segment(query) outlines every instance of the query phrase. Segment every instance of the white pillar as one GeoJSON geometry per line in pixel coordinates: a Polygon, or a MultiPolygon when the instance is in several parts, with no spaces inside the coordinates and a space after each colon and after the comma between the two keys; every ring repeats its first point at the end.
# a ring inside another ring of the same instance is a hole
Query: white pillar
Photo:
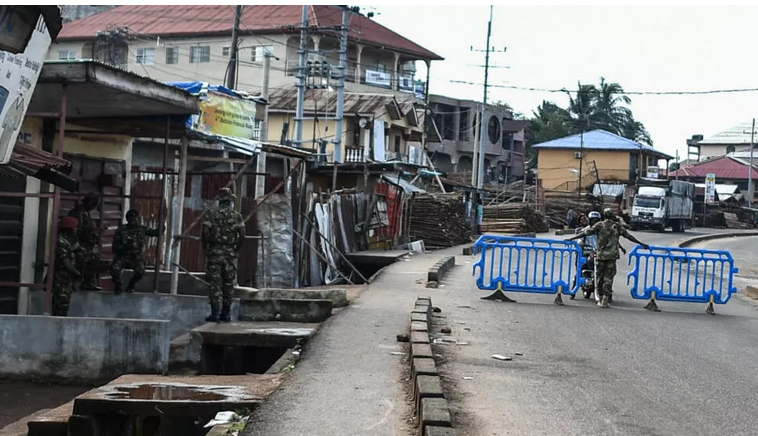
{"type": "Polygon", "coordinates": [[[364,48],[364,46],[360,44],[356,44],[357,52],[357,56],[355,72],[355,81],[356,85],[361,83],[361,79],[362,65],[361,66],[362,58],[362,52],[364,48]]]}
{"type": "Polygon", "coordinates": [[[392,76],[392,89],[395,90],[399,90],[399,62],[400,54],[396,52],[394,54],[394,66],[392,76]]]}
{"type": "Polygon", "coordinates": [[[175,237],[181,235],[183,228],[183,215],[185,192],[185,187],[187,179],[187,171],[188,139],[185,135],[182,139],[179,175],[179,186],[177,198],[177,209],[176,218],[173,223],[171,234],[171,240],[173,248],[172,252],[171,271],[172,272],[171,279],[170,293],[175,296],[178,292],[178,276],[179,270],[178,265],[180,261],[181,249],[181,241],[175,237]]]}

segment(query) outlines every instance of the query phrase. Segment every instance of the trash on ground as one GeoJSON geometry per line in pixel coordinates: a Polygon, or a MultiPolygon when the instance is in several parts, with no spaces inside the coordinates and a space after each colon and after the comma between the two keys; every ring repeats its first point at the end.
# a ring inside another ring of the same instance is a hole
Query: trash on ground
{"type": "Polygon", "coordinates": [[[389,353],[392,355],[401,355],[406,354],[402,352],[398,352],[396,351],[394,352],[389,353]]]}
{"type": "Polygon", "coordinates": [[[475,379],[473,377],[463,376],[462,379],[465,380],[471,380],[475,379]]]}
{"type": "Polygon", "coordinates": [[[240,417],[239,415],[232,411],[223,411],[217,413],[213,419],[207,423],[204,427],[207,428],[222,424],[225,424],[233,422],[238,421],[240,417]]]}
{"type": "Polygon", "coordinates": [[[440,329],[441,333],[450,334],[452,331],[450,327],[449,326],[445,326],[440,329]]]}
{"type": "Polygon", "coordinates": [[[505,356],[498,354],[493,354],[491,357],[497,360],[505,361],[509,361],[513,359],[512,358],[507,356],[505,356]]]}
{"type": "Polygon", "coordinates": [[[523,353],[521,352],[515,352],[515,355],[518,356],[523,356],[523,353]]]}

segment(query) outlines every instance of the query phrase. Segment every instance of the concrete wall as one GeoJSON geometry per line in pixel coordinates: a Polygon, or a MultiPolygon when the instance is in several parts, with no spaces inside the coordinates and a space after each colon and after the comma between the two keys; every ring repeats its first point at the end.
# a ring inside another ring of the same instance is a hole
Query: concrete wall
{"type": "Polygon", "coordinates": [[[92,381],[110,379],[126,373],[164,373],[168,370],[169,348],[168,322],[156,320],[128,320],[85,318],[72,318],[14,315],[0,315],[0,343],[2,347],[0,354],[0,376],[28,379],[92,381]]]}
{"type": "MultiPolygon", "coordinates": [[[[117,295],[107,292],[77,291],[72,296],[69,314],[70,317],[157,320],[168,321],[167,331],[168,338],[172,339],[188,332],[193,328],[205,323],[205,318],[209,312],[208,298],[200,296],[145,293],[138,293],[117,295]]],[[[44,309],[44,292],[40,290],[32,290],[30,294],[29,309],[32,314],[42,314],[44,309]]],[[[236,320],[238,311],[238,300],[234,299],[232,307],[232,318],[236,320]]]]}
{"type": "MultiPolygon", "coordinates": [[[[567,182],[576,183],[579,175],[569,170],[579,170],[580,159],[574,157],[577,150],[547,150],[539,150],[538,161],[539,177],[542,181],[542,186],[546,189],[551,189],[567,182]]],[[[585,188],[596,181],[594,177],[584,177],[594,172],[593,160],[595,162],[602,178],[606,178],[611,175],[624,176],[628,181],[629,175],[630,153],[626,151],[584,151],[583,183],[585,188]]]]}

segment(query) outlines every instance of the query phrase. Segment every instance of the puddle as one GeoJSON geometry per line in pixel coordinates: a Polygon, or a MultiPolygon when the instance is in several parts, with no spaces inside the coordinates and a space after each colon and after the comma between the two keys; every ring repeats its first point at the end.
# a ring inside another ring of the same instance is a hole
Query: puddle
{"type": "Polygon", "coordinates": [[[170,401],[220,401],[228,398],[227,396],[218,393],[210,392],[199,387],[185,386],[157,385],[139,385],[137,386],[126,386],[116,387],[114,392],[108,392],[107,397],[115,399],[149,400],[170,401]]]}

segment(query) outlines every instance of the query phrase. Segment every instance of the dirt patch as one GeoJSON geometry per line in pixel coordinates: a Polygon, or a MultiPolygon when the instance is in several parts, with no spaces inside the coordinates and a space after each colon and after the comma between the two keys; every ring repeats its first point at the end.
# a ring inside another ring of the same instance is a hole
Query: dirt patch
{"type": "Polygon", "coordinates": [[[70,401],[78,395],[92,388],[92,386],[72,386],[27,382],[0,380],[0,429],[41,409],[52,409],[70,401]]]}

